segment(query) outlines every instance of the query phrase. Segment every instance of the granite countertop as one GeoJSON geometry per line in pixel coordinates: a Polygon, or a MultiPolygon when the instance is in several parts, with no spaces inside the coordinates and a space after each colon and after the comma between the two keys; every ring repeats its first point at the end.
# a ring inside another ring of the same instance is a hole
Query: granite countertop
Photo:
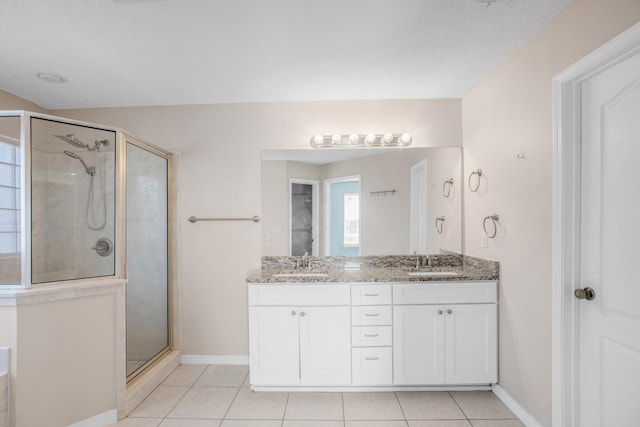
{"type": "Polygon", "coordinates": [[[264,268],[253,273],[246,279],[249,284],[272,283],[323,283],[346,282],[414,282],[437,281],[472,281],[497,280],[498,276],[496,270],[459,265],[455,266],[423,267],[419,268],[401,267],[339,267],[315,269],[310,270],[304,269],[264,268]],[[408,272],[439,272],[443,275],[409,275],[408,272]],[[313,276],[304,276],[304,274],[320,274],[313,276]],[[291,276],[276,276],[279,274],[288,274],[291,276]],[[456,274],[449,275],[444,272],[452,272],[456,274]]]}

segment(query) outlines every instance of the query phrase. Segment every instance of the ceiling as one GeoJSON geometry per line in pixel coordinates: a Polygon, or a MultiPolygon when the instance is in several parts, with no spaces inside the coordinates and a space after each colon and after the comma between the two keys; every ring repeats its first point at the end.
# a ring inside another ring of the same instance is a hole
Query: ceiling
{"type": "Polygon", "coordinates": [[[126,106],[363,99],[459,98],[508,57],[569,4],[571,0],[189,0],[0,0],[0,88],[49,109],[126,106]],[[64,77],[68,82],[59,84],[46,82],[37,77],[37,73],[53,73],[64,77]]]}

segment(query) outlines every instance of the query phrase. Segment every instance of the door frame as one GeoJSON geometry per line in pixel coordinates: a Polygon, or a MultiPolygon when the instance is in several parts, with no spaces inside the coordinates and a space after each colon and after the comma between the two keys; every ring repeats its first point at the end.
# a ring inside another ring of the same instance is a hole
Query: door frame
{"type": "MultiPolygon", "coordinates": [[[[323,256],[329,256],[331,239],[330,235],[331,231],[331,184],[342,182],[349,182],[358,181],[358,192],[360,195],[360,205],[362,208],[362,188],[361,175],[348,176],[326,179],[323,181],[324,191],[324,204],[323,208],[324,216],[324,235],[323,256]]],[[[362,216],[361,214],[359,225],[360,239],[360,244],[358,247],[358,256],[360,256],[362,252],[362,216]]]]}
{"type": "Polygon", "coordinates": [[[428,253],[428,245],[429,241],[428,234],[428,223],[427,219],[428,213],[428,185],[427,176],[428,168],[427,159],[424,159],[410,167],[410,243],[409,254],[420,254],[419,248],[420,244],[420,236],[418,236],[419,225],[421,222],[424,230],[424,242],[425,250],[424,254],[428,253]],[[420,183],[417,178],[419,169],[423,169],[425,178],[423,183],[424,187],[424,206],[420,206],[418,203],[417,193],[420,189],[420,183]],[[425,212],[421,212],[423,207],[425,212]]]}
{"type": "Polygon", "coordinates": [[[292,184],[306,184],[312,186],[312,251],[311,256],[320,256],[319,251],[318,229],[319,225],[319,214],[318,199],[319,201],[318,193],[319,181],[315,180],[311,180],[294,178],[289,178],[288,195],[289,212],[288,219],[289,237],[288,252],[290,257],[292,254],[292,239],[293,235],[292,224],[292,184]]]}
{"type": "Polygon", "coordinates": [[[578,288],[580,276],[580,224],[581,144],[580,115],[581,85],[583,81],[606,70],[640,51],[640,23],[633,26],[557,75],[552,79],[553,113],[553,199],[552,254],[552,418],[553,426],[578,427],[580,411],[579,402],[579,324],[580,316],[578,300],[573,296],[574,289],[578,288]]]}

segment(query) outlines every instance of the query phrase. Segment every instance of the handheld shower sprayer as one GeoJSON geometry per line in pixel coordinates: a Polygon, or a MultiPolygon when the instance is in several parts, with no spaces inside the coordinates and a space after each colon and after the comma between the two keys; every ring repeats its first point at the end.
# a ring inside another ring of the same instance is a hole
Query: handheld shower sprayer
{"type": "Polygon", "coordinates": [[[78,154],[68,151],[64,151],[64,154],[75,159],[79,160],[85,169],[87,173],[91,176],[95,175],[96,171],[95,167],[89,167],[82,159],[78,154]]]}

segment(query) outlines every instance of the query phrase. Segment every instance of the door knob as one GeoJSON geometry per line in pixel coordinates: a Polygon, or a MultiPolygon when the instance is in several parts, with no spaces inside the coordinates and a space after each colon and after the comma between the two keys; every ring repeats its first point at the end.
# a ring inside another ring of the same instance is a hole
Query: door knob
{"type": "Polygon", "coordinates": [[[587,287],[583,289],[576,289],[574,293],[575,297],[579,299],[585,299],[589,301],[594,300],[595,298],[595,292],[592,288],[588,287],[587,287]]]}

